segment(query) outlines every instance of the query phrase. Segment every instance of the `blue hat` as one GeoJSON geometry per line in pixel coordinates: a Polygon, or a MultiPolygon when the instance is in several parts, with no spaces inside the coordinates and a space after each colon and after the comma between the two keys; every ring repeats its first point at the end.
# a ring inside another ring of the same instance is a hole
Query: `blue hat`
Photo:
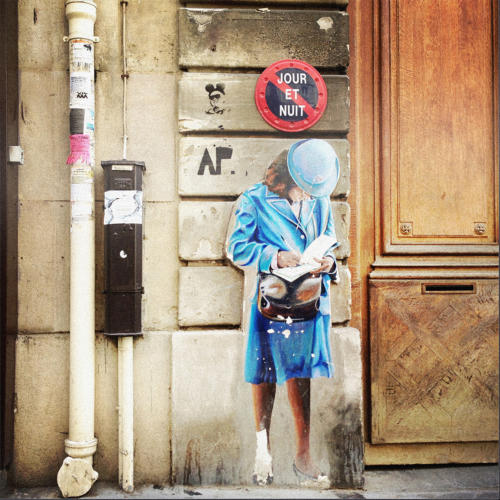
{"type": "Polygon", "coordinates": [[[340,172],[339,160],[335,151],[331,145],[325,141],[320,139],[305,139],[295,143],[290,147],[287,158],[288,169],[291,176],[297,185],[307,193],[314,197],[329,196],[336,186],[340,172]]]}

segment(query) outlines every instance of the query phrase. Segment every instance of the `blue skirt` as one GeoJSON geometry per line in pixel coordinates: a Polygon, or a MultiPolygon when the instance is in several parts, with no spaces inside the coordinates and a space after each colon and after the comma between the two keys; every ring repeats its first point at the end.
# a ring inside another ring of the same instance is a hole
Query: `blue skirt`
{"type": "Polygon", "coordinates": [[[330,316],[317,315],[314,319],[306,321],[294,321],[289,324],[282,321],[273,321],[266,318],[255,308],[251,319],[246,353],[245,370],[245,381],[255,384],[266,382],[282,384],[287,380],[293,378],[313,378],[321,376],[333,377],[333,365],[331,358],[328,334],[330,316]]]}

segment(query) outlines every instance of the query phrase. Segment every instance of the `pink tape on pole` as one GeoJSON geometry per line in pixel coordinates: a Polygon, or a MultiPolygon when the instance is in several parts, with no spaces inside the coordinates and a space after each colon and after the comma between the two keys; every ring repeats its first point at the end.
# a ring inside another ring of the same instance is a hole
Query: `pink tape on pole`
{"type": "Polygon", "coordinates": [[[79,161],[88,165],[90,165],[91,161],[90,156],[90,139],[89,135],[85,134],[78,134],[74,135],[70,135],[70,154],[68,157],[66,164],[73,164],[79,161]]]}

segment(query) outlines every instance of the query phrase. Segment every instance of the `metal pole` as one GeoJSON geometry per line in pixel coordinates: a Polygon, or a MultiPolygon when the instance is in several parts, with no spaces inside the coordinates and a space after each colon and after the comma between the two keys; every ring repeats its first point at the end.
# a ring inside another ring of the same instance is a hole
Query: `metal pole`
{"type": "Polygon", "coordinates": [[[123,68],[121,77],[123,81],[123,147],[123,159],[127,159],[127,143],[128,139],[127,130],[127,82],[129,75],[128,76],[127,62],[126,39],[126,12],[128,1],[126,0],[121,0],[122,12],[122,50],[123,68]]]}
{"type": "MultiPolygon", "coordinates": [[[[119,483],[124,491],[129,492],[134,491],[134,449],[133,416],[134,401],[133,396],[133,340],[132,335],[118,338],[118,366],[119,388],[119,483]]],[[[127,159],[127,81],[129,76],[127,71],[126,18],[127,0],[121,0],[122,12],[122,48],[123,70],[122,74],[123,88],[123,159],[127,159]]]]}

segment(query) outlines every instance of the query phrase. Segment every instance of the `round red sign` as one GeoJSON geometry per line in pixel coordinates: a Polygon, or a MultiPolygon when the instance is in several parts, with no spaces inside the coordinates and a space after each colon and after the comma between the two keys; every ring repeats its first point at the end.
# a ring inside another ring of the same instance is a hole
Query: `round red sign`
{"type": "Polygon", "coordinates": [[[327,90],[325,82],[319,73],[314,67],[303,61],[287,59],[275,62],[263,71],[258,79],[255,90],[255,99],[256,105],[261,115],[266,122],[278,130],[290,132],[297,132],[305,130],[317,123],[326,108],[327,100],[327,90]]]}

